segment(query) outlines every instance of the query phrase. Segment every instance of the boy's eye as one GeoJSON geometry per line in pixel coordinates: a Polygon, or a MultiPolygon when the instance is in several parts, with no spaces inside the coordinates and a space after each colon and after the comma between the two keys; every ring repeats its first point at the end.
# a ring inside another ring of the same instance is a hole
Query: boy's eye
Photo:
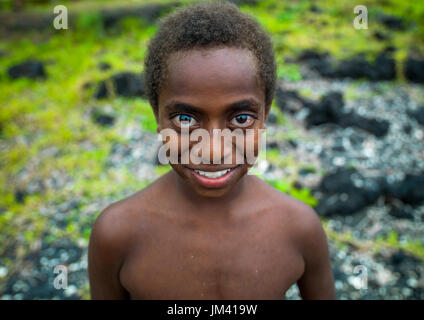
{"type": "Polygon", "coordinates": [[[235,126],[243,127],[247,127],[252,125],[254,121],[255,120],[253,116],[246,114],[240,114],[242,115],[238,115],[231,120],[231,124],[235,126]]]}
{"type": "Polygon", "coordinates": [[[172,121],[179,127],[189,127],[193,126],[197,124],[197,121],[192,116],[184,114],[180,114],[182,115],[178,115],[172,118],[172,121]]]}

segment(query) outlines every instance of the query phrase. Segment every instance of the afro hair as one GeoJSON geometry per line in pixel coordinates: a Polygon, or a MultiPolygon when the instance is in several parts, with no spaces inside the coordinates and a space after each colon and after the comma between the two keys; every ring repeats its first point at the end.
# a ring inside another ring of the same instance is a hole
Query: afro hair
{"type": "Polygon", "coordinates": [[[276,83],[276,65],[274,52],[270,36],[264,31],[256,20],[249,15],[241,12],[235,4],[225,1],[217,1],[213,2],[200,2],[178,10],[160,20],[158,30],[149,43],[147,56],[144,62],[146,93],[153,110],[157,113],[158,107],[158,92],[166,76],[168,58],[170,53],[202,47],[226,46],[247,49],[251,51],[256,58],[258,74],[265,91],[265,105],[268,109],[273,100],[276,83]]]}

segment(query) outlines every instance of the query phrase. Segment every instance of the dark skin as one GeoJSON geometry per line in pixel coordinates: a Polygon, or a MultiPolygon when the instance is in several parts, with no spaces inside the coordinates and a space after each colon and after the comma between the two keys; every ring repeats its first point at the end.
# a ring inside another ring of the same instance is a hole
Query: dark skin
{"type": "MultiPolygon", "coordinates": [[[[172,164],[173,169],[146,188],[105,208],[94,224],[90,241],[88,267],[92,299],[284,299],[286,292],[292,284],[297,283],[303,299],[335,299],[334,281],[330,263],[327,239],[318,216],[311,207],[275,189],[255,176],[246,174],[249,164],[208,164],[190,165],[172,164]],[[206,187],[196,180],[192,169],[216,171],[229,168],[234,171],[228,182],[218,187],[206,187]]],[[[218,47],[206,49],[192,49],[184,54],[174,53],[169,57],[169,75],[159,93],[159,107],[156,116],[159,130],[170,127],[178,131],[182,122],[189,123],[192,128],[203,128],[211,132],[215,128],[248,128],[257,129],[265,127],[269,106],[264,106],[264,90],[257,76],[255,58],[245,49],[218,47]]],[[[210,155],[218,151],[210,147],[210,155]]]]}

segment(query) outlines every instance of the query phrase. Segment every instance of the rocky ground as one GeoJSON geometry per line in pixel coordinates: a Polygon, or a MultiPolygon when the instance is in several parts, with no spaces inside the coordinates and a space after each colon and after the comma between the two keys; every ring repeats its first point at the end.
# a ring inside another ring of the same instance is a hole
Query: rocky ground
{"type": "MultiPolygon", "coordinates": [[[[320,202],[316,209],[319,214],[327,218],[329,230],[352,235],[351,240],[340,246],[340,238],[328,236],[338,299],[424,299],[424,265],[421,259],[399,248],[385,247],[375,251],[376,240],[394,235],[396,244],[415,240],[424,244],[424,124],[422,120],[424,109],[422,98],[424,93],[422,86],[412,85],[398,85],[382,82],[374,83],[366,81],[356,84],[349,80],[328,80],[306,70],[306,80],[295,83],[283,83],[280,88],[280,99],[277,103],[300,129],[301,138],[292,143],[274,141],[271,134],[269,145],[277,144],[282,155],[293,153],[298,161],[317,165],[314,171],[301,169],[296,184],[311,188],[320,202]],[[314,123],[314,113],[318,111],[321,118],[314,123]],[[349,124],[345,125],[344,115],[349,115],[349,124]],[[300,92],[308,92],[308,98],[301,97],[300,92]],[[367,277],[367,282],[360,282],[364,273],[367,277]],[[376,121],[370,126],[366,125],[372,119],[376,121]]],[[[275,175],[287,174],[283,168],[272,168],[265,174],[270,178],[275,175]]],[[[297,287],[292,287],[286,296],[293,299],[299,298],[297,287]]],[[[280,128],[274,128],[276,133],[280,128]]]]}

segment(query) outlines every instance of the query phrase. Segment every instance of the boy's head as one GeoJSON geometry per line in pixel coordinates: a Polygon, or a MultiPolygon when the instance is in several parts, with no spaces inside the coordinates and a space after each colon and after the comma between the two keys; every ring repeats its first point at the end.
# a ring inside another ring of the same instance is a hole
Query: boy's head
{"type": "Polygon", "coordinates": [[[250,51],[256,59],[256,66],[258,75],[264,88],[265,96],[265,104],[268,109],[274,97],[276,78],[276,66],[274,53],[270,37],[264,31],[258,23],[250,16],[241,12],[234,4],[227,2],[202,2],[182,9],[168,16],[160,22],[159,29],[149,44],[147,57],[145,61],[145,75],[147,96],[155,112],[159,109],[159,92],[168,74],[168,59],[171,54],[176,52],[199,48],[208,48],[220,46],[239,48],[244,48],[250,51]]]}
{"type": "MultiPolygon", "coordinates": [[[[191,130],[202,128],[212,133],[214,129],[242,130],[264,128],[268,114],[274,95],[276,80],[276,66],[274,52],[270,38],[253,18],[243,13],[233,4],[226,2],[202,2],[177,11],[161,21],[158,32],[149,44],[148,53],[145,63],[145,80],[148,98],[153,108],[158,124],[158,131],[169,128],[180,132],[184,125],[191,130]]],[[[220,196],[227,192],[248,170],[249,164],[222,163],[218,165],[214,164],[171,164],[177,173],[199,194],[207,196],[220,196]]],[[[216,151],[210,146],[211,159],[216,151]]],[[[236,151],[229,157],[234,158],[236,151]]],[[[257,138],[255,142],[257,148],[257,138]]]]}

